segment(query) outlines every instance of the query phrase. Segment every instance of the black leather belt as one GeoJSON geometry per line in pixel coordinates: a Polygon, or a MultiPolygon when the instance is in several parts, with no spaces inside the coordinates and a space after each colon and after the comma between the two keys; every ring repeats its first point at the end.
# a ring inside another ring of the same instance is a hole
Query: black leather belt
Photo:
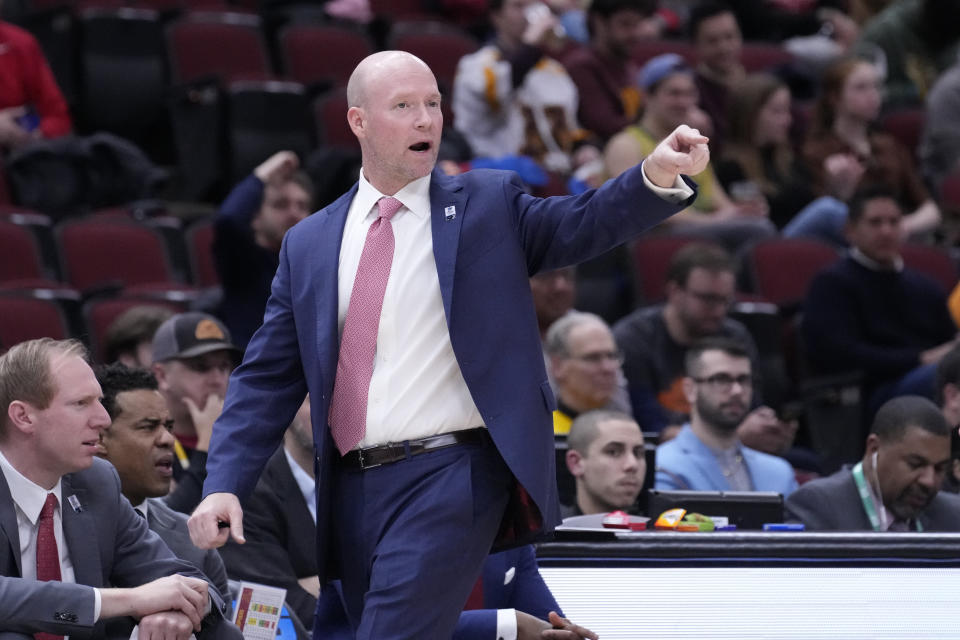
{"type": "Polygon", "coordinates": [[[347,468],[363,470],[372,468],[395,462],[424,453],[464,443],[483,443],[489,439],[487,428],[477,427],[399,443],[393,443],[362,449],[351,450],[339,460],[339,464],[347,468]]]}

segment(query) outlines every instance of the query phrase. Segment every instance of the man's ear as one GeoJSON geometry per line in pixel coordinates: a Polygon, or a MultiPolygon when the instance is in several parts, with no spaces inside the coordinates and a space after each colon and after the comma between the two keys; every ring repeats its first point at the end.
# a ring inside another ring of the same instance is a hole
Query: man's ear
{"type": "Polygon", "coordinates": [[[555,380],[559,382],[565,377],[565,365],[567,358],[555,356],[550,356],[549,360],[551,372],[555,380]]]}
{"type": "Polygon", "coordinates": [[[359,138],[365,134],[365,129],[366,121],[365,114],[362,108],[356,106],[348,108],[347,117],[348,123],[354,135],[359,138]]]}
{"type": "Polygon", "coordinates": [[[565,460],[568,469],[575,478],[582,476],[584,472],[583,466],[583,456],[579,451],[571,449],[567,451],[565,460]]]}
{"type": "Polygon", "coordinates": [[[162,363],[152,363],[151,370],[158,382],[158,388],[162,391],[168,387],[165,374],[165,369],[162,363]]]}
{"type": "Polygon", "coordinates": [[[865,446],[865,450],[866,454],[872,456],[873,452],[879,449],[880,442],[879,438],[876,433],[872,433],[867,436],[865,446]]]}
{"type": "Polygon", "coordinates": [[[35,408],[28,403],[18,400],[13,400],[8,407],[7,414],[9,422],[14,428],[23,433],[33,433],[35,426],[35,408]]]}
{"type": "Polygon", "coordinates": [[[687,401],[690,407],[694,407],[696,403],[696,383],[690,376],[685,376],[682,380],[682,390],[687,401]]]}
{"type": "Polygon", "coordinates": [[[106,438],[107,430],[100,430],[98,437],[98,449],[97,454],[99,457],[108,458],[109,454],[107,442],[108,438],[106,438]]]}

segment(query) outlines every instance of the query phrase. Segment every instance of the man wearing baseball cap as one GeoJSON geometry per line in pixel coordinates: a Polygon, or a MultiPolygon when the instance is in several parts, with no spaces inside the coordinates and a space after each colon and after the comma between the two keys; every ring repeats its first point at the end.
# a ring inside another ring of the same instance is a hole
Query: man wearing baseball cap
{"type": "Polygon", "coordinates": [[[166,499],[168,505],[179,512],[190,513],[200,500],[212,425],[222,410],[229,375],[236,365],[241,352],[232,342],[229,330],[220,320],[208,314],[199,312],[188,312],[173,316],[161,325],[154,336],[152,369],[174,422],[175,449],[174,472],[175,487],[166,499]]]}

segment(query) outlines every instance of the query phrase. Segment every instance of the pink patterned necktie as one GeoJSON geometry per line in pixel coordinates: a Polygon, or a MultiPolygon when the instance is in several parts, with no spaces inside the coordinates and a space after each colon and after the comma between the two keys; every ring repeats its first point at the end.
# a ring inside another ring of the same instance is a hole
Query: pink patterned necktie
{"type": "Polygon", "coordinates": [[[378,200],[379,216],[369,227],[359,262],[343,329],[329,419],[333,438],[342,456],[353,448],[364,438],[369,388],[372,375],[383,299],[390,272],[394,250],[394,237],[390,220],[403,204],[393,197],[385,197],[378,200]]]}
{"type": "MultiPolygon", "coordinates": [[[[55,494],[49,492],[38,519],[38,528],[36,554],[37,572],[37,580],[42,581],[61,580],[61,574],[58,549],[54,531],[54,510],[57,504],[57,500],[55,494]]],[[[42,632],[34,633],[35,640],[62,640],[63,636],[42,632]]]]}

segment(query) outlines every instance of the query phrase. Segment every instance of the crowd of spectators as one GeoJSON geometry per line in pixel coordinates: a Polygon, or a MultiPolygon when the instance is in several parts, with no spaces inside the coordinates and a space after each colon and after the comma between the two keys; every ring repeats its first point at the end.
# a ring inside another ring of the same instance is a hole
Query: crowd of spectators
{"type": "MultiPolygon", "coordinates": [[[[546,370],[557,399],[554,426],[565,515],[640,510],[647,489],[774,491],[786,497],[787,516],[815,529],[960,531],[960,439],[960,344],[947,299],[958,277],[950,184],[960,184],[960,153],[957,0],[779,3],[629,0],[477,2],[426,3],[417,17],[486,41],[458,59],[443,100],[452,106],[438,165],[450,174],[484,166],[515,170],[534,195],[577,195],[638,164],[677,124],[693,125],[710,137],[711,164],[696,177],[697,201],[652,232],[655,240],[675,241],[657,275],[633,269],[633,258],[602,256],[583,266],[530,275],[546,370]],[[805,275],[798,257],[799,300],[777,309],[757,293],[756,245],[789,241],[818,243],[834,256],[805,275]],[[857,389],[855,411],[827,426],[804,389],[841,380],[857,389]],[[856,447],[839,452],[817,437],[827,428],[845,430],[856,447]],[[920,114],[911,137],[886,125],[890,113],[920,114]],[[910,261],[911,255],[948,256],[947,280],[932,278],[928,260],[910,261]],[[640,294],[639,281],[663,277],[661,297],[640,294]],[[768,64],[747,61],[750,48],[781,53],[768,64]],[[629,292],[630,301],[598,299],[598,292],[629,292]]],[[[287,588],[287,604],[308,629],[318,602],[333,626],[339,613],[321,598],[311,524],[316,522],[309,404],[306,400],[245,509],[248,544],[201,554],[184,537],[184,518],[200,501],[208,445],[233,370],[262,319],[285,232],[355,180],[356,151],[331,145],[293,151],[280,139],[247,173],[220,175],[217,197],[184,206],[175,179],[164,203],[122,203],[119,212],[98,213],[158,229],[157,219],[173,219],[170,245],[186,253],[186,227],[208,225],[209,238],[196,249],[213,270],[212,286],[72,289],[68,278],[39,281],[3,276],[14,271],[0,265],[0,300],[26,296],[61,305],[68,333],[92,345],[109,422],[97,451],[118,469],[122,492],[177,556],[197,564],[223,593],[227,579],[262,581],[287,588]],[[130,302],[104,332],[90,321],[90,308],[107,297],[130,302]]],[[[22,171],[24,154],[50,138],[92,133],[59,88],[37,39],[24,28],[0,21],[0,164],[22,171]]],[[[384,49],[391,24],[404,16],[378,15],[367,2],[329,2],[309,12],[295,2],[225,3],[214,10],[264,14],[264,36],[279,22],[309,19],[362,34],[384,49]]],[[[59,275],[60,232],[0,181],[0,219],[30,229],[49,275],[59,275]]],[[[41,349],[69,362],[89,384],[79,345],[41,349]]],[[[8,3],[3,14],[28,26],[40,24],[29,3],[8,3]]],[[[7,334],[0,320],[0,350],[37,335],[7,334]]],[[[487,571],[530,560],[525,556],[489,559],[487,571]]],[[[545,608],[530,607],[529,615],[543,619],[556,604],[547,590],[545,608]]],[[[208,602],[203,625],[218,627],[217,613],[208,602]]],[[[194,574],[164,555],[168,573],[194,574]]],[[[339,88],[312,87],[322,104],[339,88]]],[[[158,166],[172,158],[145,146],[158,166]]],[[[185,20],[186,8],[157,19],[185,20]]],[[[518,609],[516,625],[534,624],[518,609]]],[[[491,599],[486,610],[511,606],[491,599]]]]}

